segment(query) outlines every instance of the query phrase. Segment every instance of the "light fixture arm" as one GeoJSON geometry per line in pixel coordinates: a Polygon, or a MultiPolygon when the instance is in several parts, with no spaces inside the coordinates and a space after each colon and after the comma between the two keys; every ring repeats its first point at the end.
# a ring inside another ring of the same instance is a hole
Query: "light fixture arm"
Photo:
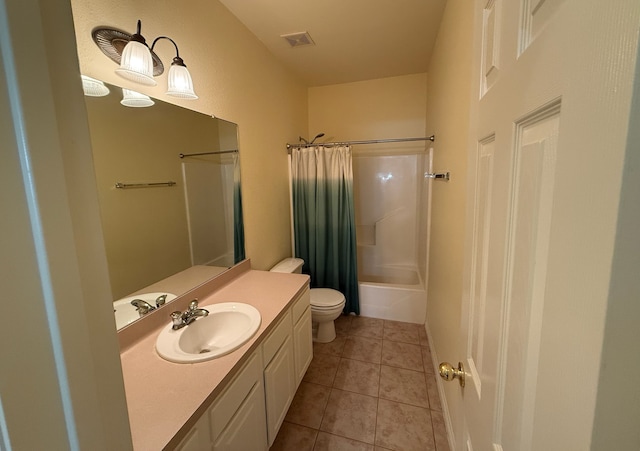
{"type": "Polygon", "coordinates": [[[154,40],[151,47],[152,52],[157,42],[161,39],[166,39],[170,41],[174,46],[176,51],[176,55],[173,59],[172,64],[178,65],[186,67],[183,60],[182,59],[179,55],[179,50],[177,45],[175,41],[169,37],[165,36],[160,36],[155,39],[154,40]]]}
{"type": "Polygon", "coordinates": [[[137,20],[137,32],[132,35],[131,36],[130,40],[133,41],[139,42],[147,46],[145,38],[141,35],[141,20],[137,20]]]}

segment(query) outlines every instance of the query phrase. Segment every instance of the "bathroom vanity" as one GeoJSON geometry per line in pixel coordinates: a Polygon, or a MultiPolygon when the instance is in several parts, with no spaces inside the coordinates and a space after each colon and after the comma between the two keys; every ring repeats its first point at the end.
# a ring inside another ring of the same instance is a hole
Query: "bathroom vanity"
{"type": "Polygon", "coordinates": [[[308,276],[251,270],[250,262],[246,261],[229,270],[224,275],[202,285],[174,301],[169,308],[158,309],[143,320],[120,331],[121,359],[134,450],[178,449],[183,451],[218,450],[267,450],[273,443],[299,384],[312,359],[312,339],[308,276]],[[162,359],[155,350],[156,337],[169,321],[169,312],[184,309],[193,298],[198,298],[199,305],[204,308],[210,303],[239,302],[253,305],[261,313],[261,324],[254,336],[238,349],[226,355],[207,361],[189,364],[173,363],[162,359]]]}

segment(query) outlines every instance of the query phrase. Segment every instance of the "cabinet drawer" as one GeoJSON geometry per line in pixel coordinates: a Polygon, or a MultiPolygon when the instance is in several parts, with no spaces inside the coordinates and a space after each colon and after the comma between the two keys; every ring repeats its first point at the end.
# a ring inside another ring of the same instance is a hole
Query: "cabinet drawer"
{"type": "Polygon", "coordinates": [[[211,430],[214,441],[223,429],[224,429],[231,418],[238,409],[253,387],[258,381],[262,380],[262,373],[263,369],[258,350],[253,354],[245,365],[238,373],[236,377],[218,398],[210,411],[211,430]]]}
{"type": "Polygon", "coordinates": [[[292,334],[291,310],[290,308],[280,321],[265,340],[262,347],[263,351],[263,356],[264,366],[266,367],[287,337],[292,334]]]}
{"type": "Polygon", "coordinates": [[[293,317],[293,324],[296,324],[305,311],[310,305],[310,291],[308,287],[307,287],[297,300],[294,303],[291,309],[293,317]]]}

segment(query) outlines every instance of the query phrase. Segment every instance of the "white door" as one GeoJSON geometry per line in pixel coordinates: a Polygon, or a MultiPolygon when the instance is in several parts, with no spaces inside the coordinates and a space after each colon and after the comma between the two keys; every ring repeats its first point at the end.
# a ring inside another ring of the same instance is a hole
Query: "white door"
{"type": "Polygon", "coordinates": [[[472,100],[471,139],[469,154],[467,237],[463,310],[461,332],[467,355],[461,356],[467,382],[462,392],[464,421],[456,440],[457,450],[584,450],[589,448],[601,347],[622,164],[626,139],[640,12],[638,0],[476,0],[475,5],[475,87],[472,100]]]}

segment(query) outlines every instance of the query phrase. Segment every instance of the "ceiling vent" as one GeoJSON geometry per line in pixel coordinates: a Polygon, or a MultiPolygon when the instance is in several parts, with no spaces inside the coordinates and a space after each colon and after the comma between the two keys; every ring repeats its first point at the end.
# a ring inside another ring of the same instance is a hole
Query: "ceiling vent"
{"type": "Polygon", "coordinates": [[[289,44],[292,48],[311,45],[315,45],[308,32],[300,32],[296,33],[281,35],[280,37],[284,38],[289,44]]]}

